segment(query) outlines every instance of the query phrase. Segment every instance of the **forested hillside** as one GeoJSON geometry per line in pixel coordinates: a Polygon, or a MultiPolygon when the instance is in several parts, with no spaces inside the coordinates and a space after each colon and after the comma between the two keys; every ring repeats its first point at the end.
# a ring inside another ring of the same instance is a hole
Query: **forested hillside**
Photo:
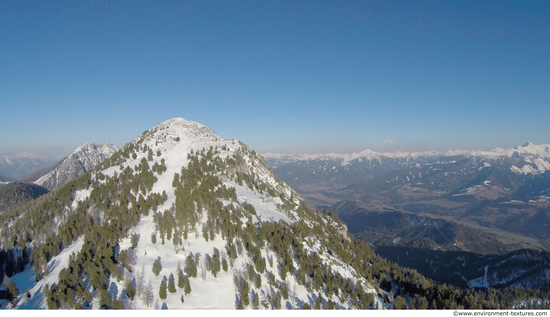
{"type": "Polygon", "coordinates": [[[11,182],[6,185],[0,188],[0,213],[5,212],[13,208],[18,205],[26,202],[31,201],[49,192],[47,189],[41,186],[34,184],[29,184],[18,182],[11,182]]]}

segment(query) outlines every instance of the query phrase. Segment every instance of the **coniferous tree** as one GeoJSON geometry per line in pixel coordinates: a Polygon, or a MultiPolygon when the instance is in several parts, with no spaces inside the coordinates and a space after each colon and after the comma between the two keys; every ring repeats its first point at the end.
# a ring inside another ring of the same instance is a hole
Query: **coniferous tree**
{"type": "Polygon", "coordinates": [[[12,298],[16,298],[19,294],[19,290],[14,282],[8,278],[6,278],[4,283],[9,293],[12,298]]]}
{"type": "Polygon", "coordinates": [[[165,300],[167,296],[167,294],[166,290],[167,286],[165,281],[164,278],[161,282],[159,289],[159,297],[163,300],[165,300]]]}
{"type": "Polygon", "coordinates": [[[254,293],[253,306],[254,309],[258,309],[260,304],[259,298],[259,294],[258,293],[254,293]]]}
{"type": "Polygon", "coordinates": [[[122,302],[118,299],[115,298],[112,302],[112,309],[123,309],[123,307],[122,302]]]}
{"type": "Polygon", "coordinates": [[[184,269],[186,273],[189,277],[196,277],[197,275],[197,267],[194,261],[192,256],[190,256],[186,258],[186,264],[184,269]]]}
{"type": "Polygon", "coordinates": [[[281,266],[280,271],[280,275],[282,280],[285,280],[286,278],[287,273],[288,273],[286,265],[283,263],[281,266]]]}
{"type": "Polygon", "coordinates": [[[240,303],[241,301],[243,306],[248,306],[249,304],[249,286],[246,280],[243,279],[242,282],[240,292],[240,303]]]}
{"type": "Polygon", "coordinates": [[[218,272],[220,271],[220,265],[221,267],[220,258],[220,253],[218,249],[216,248],[214,248],[214,254],[212,258],[212,265],[211,270],[214,277],[216,277],[218,272]]]}
{"type": "Polygon", "coordinates": [[[319,310],[321,309],[322,301],[322,297],[320,296],[318,296],[315,301],[314,309],[319,310]]]}
{"type": "Polygon", "coordinates": [[[289,296],[288,293],[288,287],[286,282],[282,282],[280,286],[281,292],[282,295],[285,300],[287,300],[289,296]]]}
{"type": "Polygon", "coordinates": [[[133,249],[137,248],[139,240],[139,238],[138,234],[135,234],[135,233],[131,235],[131,245],[133,249]]]}
{"type": "Polygon", "coordinates": [[[172,275],[171,273],[168,282],[168,291],[171,293],[176,293],[176,289],[174,279],[173,273],[172,275]]]}
{"type": "Polygon", "coordinates": [[[406,309],[407,307],[406,299],[398,295],[393,305],[395,309],[406,309]]]}
{"type": "Polygon", "coordinates": [[[223,268],[224,272],[227,272],[228,270],[228,266],[227,262],[225,258],[223,258],[222,261],[222,270],[223,268]]]}
{"type": "Polygon", "coordinates": [[[261,287],[261,283],[262,281],[261,276],[260,274],[256,274],[254,280],[254,284],[255,288],[260,289],[261,287]]]}
{"type": "Polygon", "coordinates": [[[104,289],[100,289],[99,292],[99,297],[100,295],[99,302],[100,306],[103,307],[110,307],[112,303],[112,299],[108,292],[104,289]]]}
{"type": "Polygon", "coordinates": [[[185,278],[184,293],[186,295],[190,294],[191,292],[191,286],[188,278],[185,278]]]}
{"type": "Polygon", "coordinates": [[[181,269],[178,269],[178,288],[180,288],[180,289],[184,287],[185,286],[185,282],[183,273],[182,273],[181,269]]]}
{"type": "Polygon", "coordinates": [[[238,256],[236,248],[234,243],[231,243],[231,245],[229,249],[229,255],[232,260],[233,260],[237,259],[237,255],[238,256]]]}
{"type": "Polygon", "coordinates": [[[159,258],[158,258],[156,259],[155,259],[152,270],[156,277],[157,276],[158,276],[162,270],[162,267],[159,258]]]}
{"type": "Polygon", "coordinates": [[[136,293],[134,288],[132,284],[133,283],[128,282],[125,287],[125,290],[129,299],[132,300],[134,299],[136,293]]]}
{"type": "Polygon", "coordinates": [[[279,291],[277,291],[275,299],[275,309],[281,309],[281,295],[279,291]]]}

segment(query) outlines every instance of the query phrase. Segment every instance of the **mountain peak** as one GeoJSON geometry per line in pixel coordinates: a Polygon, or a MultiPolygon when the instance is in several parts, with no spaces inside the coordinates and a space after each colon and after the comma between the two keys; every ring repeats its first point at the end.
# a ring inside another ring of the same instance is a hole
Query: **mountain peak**
{"type": "Polygon", "coordinates": [[[528,141],[521,146],[523,147],[528,147],[532,145],[534,145],[534,144],[528,141]]]}
{"type": "Polygon", "coordinates": [[[165,129],[169,127],[176,128],[198,129],[202,128],[206,126],[197,122],[186,120],[180,117],[176,117],[165,121],[155,126],[148,131],[152,130],[165,129]]]}
{"type": "Polygon", "coordinates": [[[536,145],[530,142],[527,142],[520,146],[516,146],[512,151],[517,154],[520,155],[537,156],[543,158],[549,158],[550,156],[550,145],[546,144],[536,145]]]}
{"type": "Polygon", "coordinates": [[[92,142],[88,142],[82,145],[77,147],[73,152],[78,152],[84,150],[93,149],[98,147],[92,142]]]}
{"type": "Polygon", "coordinates": [[[144,141],[148,143],[154,142],[155,145],[159,143],[171,143],[173,146],[185,140],[190,141],[194,140],[199,142],[208,141],[223,140],[223,139],[206,126],[202,124],[193,121],[189,121],[182,118],[173,118],[163,122],[144,132],[140,137],[137,138],[132,142],[137,143],[144,141]]]}

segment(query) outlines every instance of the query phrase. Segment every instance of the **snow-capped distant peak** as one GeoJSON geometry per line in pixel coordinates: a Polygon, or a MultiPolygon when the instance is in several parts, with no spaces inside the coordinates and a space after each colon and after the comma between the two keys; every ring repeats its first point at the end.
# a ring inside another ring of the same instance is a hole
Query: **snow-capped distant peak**
{"type": "Polygon", "coordinates": [[[378,159],[380,158],[380,154],[369,149],[366,149],[357,154],[352,154],[351,157],[357,157],[373,159],[378,159]]]}
{"type": "Polygon", "coordinates": [[[542,157],[550,157],[550,144],[536,145],[530,142],[527,142],[520,146],[516,146],[514,149],[518,154],[529,155],[536,155],[542,157]]]}
{"type": "Polygon", "coordinates": [[[533,146],[534,144],[528,141],[521,146],[524,147],[533,146]]]}
{"type": "Polygon", "coordinates": [[[215,140],[224,140],[206,126],[202,124],[193,121],[189,121],[182,118],[174,118],[165,121],[148,130],[140,137],[136,138],[135,142],[155,140],[155,142],[160,142],[172,140],[178,142],[178,140],[187,139],[198,139],[202,140],[206,139],[215,140]]]}

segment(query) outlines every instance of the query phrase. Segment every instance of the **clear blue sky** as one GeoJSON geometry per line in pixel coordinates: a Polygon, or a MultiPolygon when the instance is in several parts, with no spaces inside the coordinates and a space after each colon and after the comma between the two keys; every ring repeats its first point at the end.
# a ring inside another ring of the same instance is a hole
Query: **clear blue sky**
{"type": "Polygon", "coordinates": [[[508,148],[529,141],[538,144],[550,142],[550,1],[171,1],[0,1],[0,154],[13,154],[21,151],[66,154],[85,142],[125,144],[149,128],[169,118],[180,117],[205,124],[223,137],[239,139],[258,152],[356,152],[369,148],[375,150],[428,150],[508,148]]]}

